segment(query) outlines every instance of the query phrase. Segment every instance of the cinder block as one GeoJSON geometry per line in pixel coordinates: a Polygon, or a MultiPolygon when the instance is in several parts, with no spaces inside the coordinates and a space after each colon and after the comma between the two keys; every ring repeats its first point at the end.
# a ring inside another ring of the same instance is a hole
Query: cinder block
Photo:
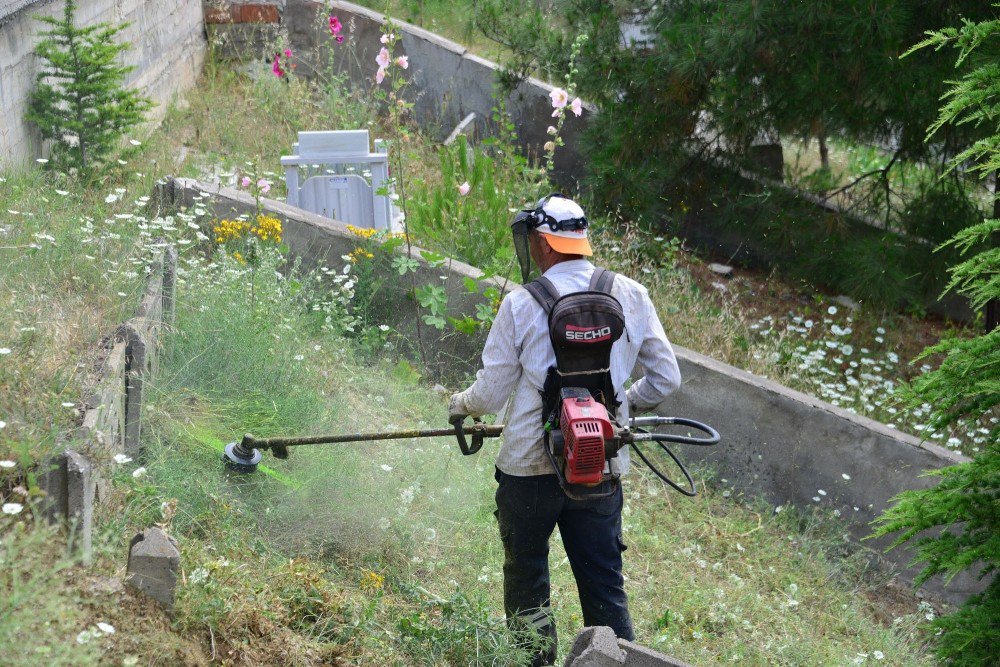
{"type": "Polygon", "coordinates": [[[626,653],[619,647],[617,638],[613,630],[605,625],[595,627],[585,627],[577,636],[564,662],[564,667],[619,667],[626,664],[626,653]]]}
{"type": "Polygon", "coordinates": [[[618,640],[618,645],[625,652],[626,656],[625,667],[692,667],[690,664],[683,662],[661,653],[627,640],[618,640]]]}
{"type": "Polygon", "coordinates": [[[162,605],[168,612],[173,610],[180,560],[180,555],[176,540],[157,527],[152,527],[135,536],[131,542],[125,584],[150,596],[162,605]]]}

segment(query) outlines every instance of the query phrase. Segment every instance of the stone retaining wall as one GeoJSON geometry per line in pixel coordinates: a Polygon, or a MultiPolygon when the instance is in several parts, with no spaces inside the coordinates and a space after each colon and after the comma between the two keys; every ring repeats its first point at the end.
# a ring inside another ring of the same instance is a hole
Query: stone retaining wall
{"type": "Polygon", "coordinates": [[[45,512],[50,519],[66,521],[73,527],[72,539],[85,555],[90,553],[93,524],[93,505],[108,494],[108,473],[114,456],[121,453],[135,458],[139,456],[144,384],[156,373],[161,329],[173,323],[177,257],[174,247],[166,247],[150,266],[144,295],[133,317],[123,324],[103,343],[100,365],[91,392],[85,399],[82,422],[72,438],[78,450],[67,450],[39,468],[39,485],[47,494],[45,512]]]}
{"type": "MultiPolygon", "coordinates": [[[[930,486],[933,481],[920,476],[924,470],[944,467],[967,459],[944,449],[773,382],[675,345],[683,379],[682,388],[660,406],[658,414],[693,418],[715,426],[722,436],[722,443],[715,448],[679,447],[682,458],[689,462],[710,462],[736,495],[765,498],[775,506],[820,507],[838,511],[852,540],[857,543],[870,532],[867,524],[882,512],[893,496],[904,490],[930,486]]],[[[286,243],[305,268],[320,265],[339,269],[345,262],[340,258],[359,243],[343,223],[318,216],[273,200],[262,200],[266,209],[283,220],[286,243]]],[[[425,329],[429,363],[453,379],[477,370],[484,337],[425,329]]],[[[253,212],[255,201],[245,192],[187,179],[172,179],[159,188],[160,206],[193,206],[195,195],[210,193],[216,217],[253,212]]],[[[482,276],[479,270],[455,260],[435,269],[422,260],[416,281],[419,286],[429,281],[444,285],[449,295],[449,310],[455,314],[472,312],[480,297],[465,290],[465,280],[482,276]]],[[[413,331],[413,303],[405,296],[410,286],[389,278],[378,298],[389,298],[389,306],[380,310],[381,322],[407,334],[413,331]]],[[[948,601],[960,602],[985,586],[964,572],[946,586],[937,578],[926,584],[924,589],[948,601]]],[[[913,553],[897,548],[884,557],[909,582],[916,572],[906,567],[913,553]]],[[[865,546],[881,551],[889,540],[864,542],[865,546]]],[[[493,282],[502,291],[518,288],[493,282]]],[[[414,247],[413,257],[420,259],[420,249],[414,247]]]]}
{"type": "MultiPolygon", "coordinates": [[[[201,71],[207,53],[201,0],[80,0],[77,9],[77,25],[92,25],[99,22],[130,23],[122,38],[133,46],[124,54],[124,64],[136,67],[127,78],[126,85],[139,88],[157,103],[151,118],[160,119],[173,97],[194,84],[201,71]]],[[[44,26],[34,15],[61,16],[65,4],[49,0],[26,2],[20,0],[0,17],[0,113],[5,120],[0,126],[0,168],[10,168],[25,164],[44,154],[40,138],[24,119],[28,96],[41,66],[33,51],[38,40],[35,34],[44,26]]]]}

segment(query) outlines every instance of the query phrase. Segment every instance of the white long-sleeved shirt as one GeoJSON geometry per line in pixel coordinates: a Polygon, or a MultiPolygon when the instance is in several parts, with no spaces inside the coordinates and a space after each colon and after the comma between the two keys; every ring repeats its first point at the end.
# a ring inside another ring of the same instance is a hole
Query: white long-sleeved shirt
{"type": "MultiPolygon", "coordinates": [[[[552,473],[551,465],[544,451],[540,394],[548,368],[555,364],[555,355],[549,338],[547,317],[543,309],[525,289],[519,288],[507,294],[503,300],[488,336],[482,356],[482,366],[473,385],[459,395],[462,407],[471,416],[500,413],[505,404],[503,442],[495,464],[503,472],[517,477],[552,473]]],[[[680,375],[675,356],[645,287],[619,273],[615,280],[612,293],[621,304],[625,315],[626,333],[613,345],[611,357],[611,376],[617,395],[622,400],[624,384],[638,361],[644,375],[628,388],[617,414],[619,424],[625,424],[631,406],[641,411],[653,408],[680,385],[680,375]]],[[[561,294],[586,290],[595,267],[589,261],[581,259],[560,262],[544,273],[561,294]]],[[[628,447],[619,451],[617,470],[624,474],[629,466],[628,447]]]]}

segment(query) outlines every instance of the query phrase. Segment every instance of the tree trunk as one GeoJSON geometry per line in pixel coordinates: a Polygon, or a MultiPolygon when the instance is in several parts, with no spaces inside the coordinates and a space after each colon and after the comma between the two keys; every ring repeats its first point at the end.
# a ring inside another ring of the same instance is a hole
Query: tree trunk
{"type": "MultiPolygon", "coordinates": [[[[984,328],[986,334],[992,331],[1000,324],[1000,300],[995,298],[988,301],[984,309],[984,328]]],[[[1000,219],[1000,171],[994,173],[994,182],[993,192],[994,196],[993,211],[993,218],[1000,219]]],[[[987,241],[988,244],[996,244],[996,239],[992,238],[987,241]]]]}
{"type": "Polygon", "coordinates": [[[821,132],[818,136],[819,148],[821,163],[821,168],[825,170],[830,170],[829,149],[826,142],[825,134],[821,132]]]}

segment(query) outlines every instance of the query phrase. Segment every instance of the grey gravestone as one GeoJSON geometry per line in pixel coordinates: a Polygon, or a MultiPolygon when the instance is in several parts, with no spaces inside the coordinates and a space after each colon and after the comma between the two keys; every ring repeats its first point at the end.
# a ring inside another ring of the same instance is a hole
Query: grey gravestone
{"type": "Polygon", "coordinates": [[[150,596],[161,604],[168,612],[173,609],[180,559],[180,554],[175,540],[158,527],[147,529],[134,537],[131,543],[125,584],[150,596]]]}
{"type": "Polygon", "coordinates": [[[91,558],[93,520],[93,508],[97,478],[94,466],[90,459],[72,450],[67,450],[57,456],[46,465],[40,466],[39,485],[46,495],[42,510],[47,519],[52,522],[65,521],[72,531],[70,546],[81,549],[85,562],[91,558]]]}

